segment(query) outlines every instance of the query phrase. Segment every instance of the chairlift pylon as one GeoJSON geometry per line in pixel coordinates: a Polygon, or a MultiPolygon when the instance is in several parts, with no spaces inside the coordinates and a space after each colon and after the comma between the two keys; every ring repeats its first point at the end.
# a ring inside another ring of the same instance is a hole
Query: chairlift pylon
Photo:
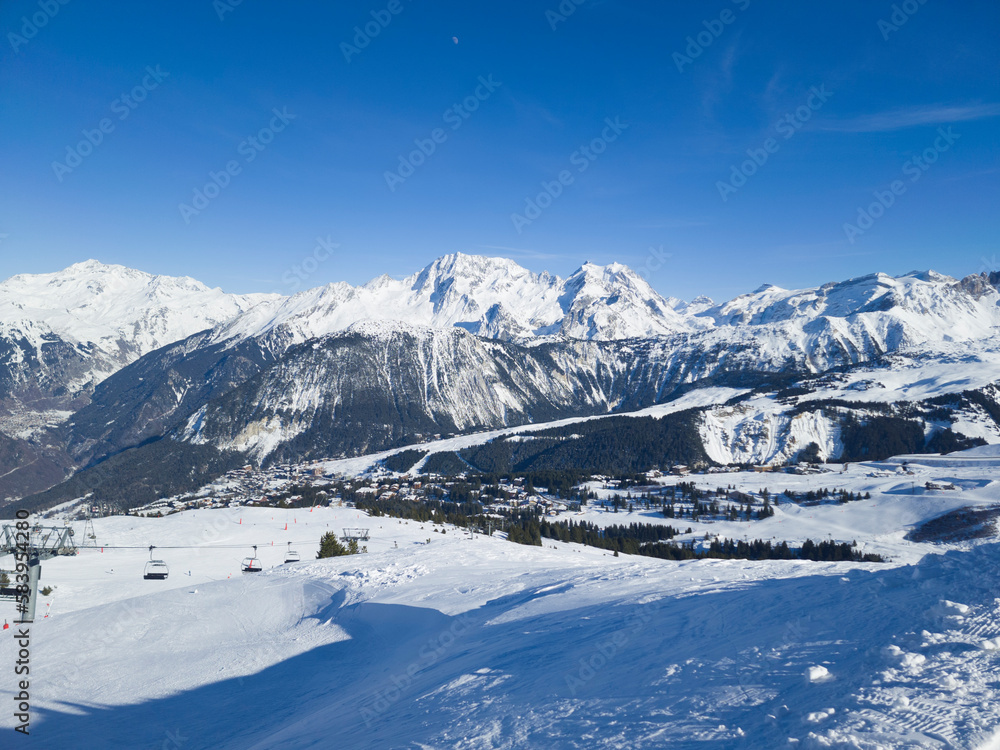
{"type": "Polygon", "coordinates": [[[150,559],[145,565],[143,576],[144,580],[167,580],[169,573],[169,569],[166,563],[162,560],[157,560],[153,559],[153,554],[154,546],[150,545],[149,549],[150,555],[150,559]]]}

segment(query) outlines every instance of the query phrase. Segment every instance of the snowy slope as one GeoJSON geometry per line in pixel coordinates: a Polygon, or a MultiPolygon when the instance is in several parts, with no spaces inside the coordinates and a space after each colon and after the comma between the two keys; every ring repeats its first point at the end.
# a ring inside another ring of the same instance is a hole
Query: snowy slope
{"type": "MultiPolygon", "coordinates": [[[[893,479],[871,480],[859,470],[836,482],[849,488],[873,487],[873,500],[827,508],[848,516],[834,535],[858,532],[862,545],[889,539],[900,557],[895,564],[719,561],[667,562],[547,541],[544,548],[524,547],[429,524],[365,518],[352,509],[192,511],[161,519],[113,518],[96,521],[98,547],[44,563],[44,581],[55,587],[48,616],[32,625],[32,736],[16,740],[24,748],[182,747],[187,748],[416,748],[779,748],[990,748],[1000,724],[1000,623],[994,580],[1000,573],[1000,543],[926,555],[929,546],[902,542],[903,527],[941,512],[929,497],[907,508],[892,491],[893,479]],[[309,560],[323,530],[365,525],[373,531],[367,555],[322,561],[309,560]],[[150,542],[172,567],[165,582],[143,582],[140,575],[150,542]],[[240,576],[238,562],[255,542],[267,570],[259,576],[240,576]],[[280,567],[285,540],[296,540],[304,562],[280,567]],[[881,519],[866,537],[868,519],[881,519]]],[[[794,522],[794,534],[824,539],[831,518],[803,509],[794,522]]],[[[964,492],[973,504],[1000,501],[995,482],[964,492]]],[[[16,643],[6,630],[0,641],[0,660],[12,664],[16,643]]],[[[0,684],[0,695],[13,695],[10,674],[0,684]]],[[[733,475],[742,484],[768,479],[757,475],[733,475]]],[[[793,481],[830,485],[826,476],[793,481]]],[[[2,715],[0,732],[10,732],[12,718],[2,715]]]]}
{"type": "Polygon", "coordinates": [[[893,277],[877,274],[805,290],[787,291],[771,285],[697,314],[695,318],[711,320],[715,326],[701,337],[707,344],[721,336],[734,344],[752,342],[765,358],[784,358],[813,372],[821,372],[835,365],[873,361],[888,353],[920,355],[949,351],[954,342],[977,343],[995,352],[997,331],[1000,324],[999,296],[995,287],[981,277],[971,276],[961,282],[933,271],[893,277]]]}
{"type": "Polygon", "coordinates": [[[720,325],[773,325],[826,320],[832,331],[837,330],[859,342],[863,337],[874,337],[890,350],[909,343],[958,341],[988,337],[1000,322],[996,308],[998,296],[995,288],[987,284],[972,290],[972,276],[963,283],[929,270],[893,277],[879,273],[805,290],[789,291],[770,285],[702,313],[720,325]]]}
{"type": "MultiPolygon", "coordinates": [[[[178,436],[183,440],[250,452],[256,460],[264,459],[281,446],[314,431],[353,413],[351,404],[386,404],[379,421],[387,425],[394,405],[405,404],[408,419],[423,418],[422,424],[392,432],[393,439],[422,448],[419,433],[503,433],[503,428],[530,422],[542,423],[569,414],[661,414],[685,408],[702,410],[700,435],[709,457],[719,464],[780,464],[794,461],[810,443],[818,444],[821,457],[835,459],[842,455],[841,424],[848,414],[863,419],[894,403],[921,409],[928,400],[969,390],[993,394],[1000,353],[977,346],[949,344],[953,354],[918,358],[897,355],[878,364],[800,380],[804,395],[781,399],[771,392],[749,397],[748,389],[706,387],[676,395],[678,387],[720,375],[736,383],[741,368],[780,372],[780,362],[765,363],[751,352],[729,352],[724,362],[699,361],[697,349],[661,342],[635,347],[617,343],[598,349],[584,342],[548,347],[552,360],[535,358],[539,347],[516,351],[457,332],[382,323],[352,327],[366,338],[349,347],[343,338],[321,339],[283,359],[259,380],[193,413],[178,436]],[[741,393],[748,396],[734,405],[725,403],[741,393]]],[[[926,436],[947,427],[967,437],[1000,443],[1000,425],[980,407],[949,408],[950,420],[927,422],[926,436]]],[[[371,439],[346,454],[375,452],[393,441],[371,439]]],[[[301,458],[342,455],[344,445],[329,444],[329,451],[298,451],[301,458]]],[[[485,442],[486,436],[473,434],[461,447],[485,442]]],[[[322,448],[320,435],[307,444],[322,448]]]]}
{"type": "Polygon", "coordinates": [[[563,412],[606,411],[609,404],[581,378],[556,378],[544,361],[522,360],[518,353],[500,342],[485,340],[456,329],[445,330],[369,321],[352,326],[343,336],[321,339],[292,353],[258,379],[197,411],[188,419],[179,437],[189,442],[249,453],[256,460],[263,460],[283,444],[307,434],[308,444],[320,447],[329,436],[327,426],[341,421],[350,423],[359,449],[390,442],[401,432],[462,432],[485,427],[497,427],[563,412]]]}
{"type": "Polygon", "coordinates": [[[15,438],[29,439],[44,428],[60,421],[87,402],[95,387],[113,373],[157,349],[228,320],[278,295],[232,295],[210,288],[193,279],[156,276],[120,266],[89,260],[55,273],[14,276],[0,283],[0,431],[15,438]]]}
{"type": "MultiPolygon", "coordinates": [[[[722,464],[743,463],[772,464],[794,460],[796,453],[816,441],[824,458],[838,458],[841,454],[839,414],[847,413],[844,408],[819,409],[796,413],[796,406],[802,403],[832,401],[853,403],[852,413],[863,417],[878,411],[866,411],[866,407],[893,404],[912,405],[966,391],[977,391],[994,396],[1000,364],[1000,354],[991,342],[948,343],[936,354],[896,355],[884,358],[877,364],[865,365],[815,378],[805,378],[798,383],[808,391],[803,395],[781,401],[772,395],[760,396],[732,406],[717,405],[705,411],[701,434],[707,451],[712,459],[722,464]]],[[[980,409],[967,408],[950,412],[953,422],[936,425],[950,427],[963,435],[993,443],[1000,442],[1000,425],[980,409]]]]}

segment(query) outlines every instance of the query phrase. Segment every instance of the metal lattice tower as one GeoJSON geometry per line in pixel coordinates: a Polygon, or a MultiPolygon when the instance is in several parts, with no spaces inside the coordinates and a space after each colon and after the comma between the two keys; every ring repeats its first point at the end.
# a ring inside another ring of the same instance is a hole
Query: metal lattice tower
{"type": "Polygon", "coordinates": [[[343,528],[344,533],[342,537],[342,541],[369,541],[370,537],[370,530],[366,528],[343,528]]]}
{"type": "Polygon", "coordinates": [[[88,513],[83,530],[82,540],[80,546],[97,546],[96,533],[92,518],[88,513]]]}
{"type": "MultiPolygon", "coordinates": [[[[74,539],[74,530],[70,527],[45,527],[36,525],[31,528],[28,546],[31,554],[38,557],[39,561],[59,556],[75,556],[78,552],[74,539]]],[[[0,530],[0,555],[13,554],[19,549],[17,542],[17,528],[13,525],[4,525],[0,530]]]]}

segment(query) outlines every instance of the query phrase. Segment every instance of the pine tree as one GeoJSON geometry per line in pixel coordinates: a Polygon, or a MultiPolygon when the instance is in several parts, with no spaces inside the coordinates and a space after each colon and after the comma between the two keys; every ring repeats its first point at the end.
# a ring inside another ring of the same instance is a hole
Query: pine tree
{"type": "Polygon", "coordinates": [[[353,542],[353,551],[341,543],[337,538],[335,532],[326,532],[321,539],[319,552],[317,554],[317,559],[349,555],[357,552],[357,541],[353,542]]]}

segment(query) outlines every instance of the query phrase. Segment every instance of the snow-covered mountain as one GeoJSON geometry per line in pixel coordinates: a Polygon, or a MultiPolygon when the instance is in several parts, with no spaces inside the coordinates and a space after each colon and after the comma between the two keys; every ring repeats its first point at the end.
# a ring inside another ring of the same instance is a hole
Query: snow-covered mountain
{"type": "Polygon", "coordinates": [[[16,275],[0,283],[0,321],[10,326],[23,322],[45,327],[64,341],[98,347],[129,361],[164,345],[227,321],[263,301],[277,298],[272,294],[233,295],[211,288],[192,278],[155,275],[124,267],[87,260],[55,273],[32,275],[16,275]]]}
{"type": "Polygon", "coordinates": [[[64,455],[59,440],[46,433],[48,429],[65,421],[74,411],[86,405],[94,388],[109,376],[156,349],[229,320],[275,295],[230,295],[191,279],[160,276],[90,260],[55,273],[14,276],[0,283],[0,473],[3,477],[0,497],[25,493],[62,479],[72,462],[64,455]]]}
{"type": "MultiPolygon", "coordinates": [[[[687,303],[659,295],[637,274],[622,264],[599,266],[587,262],[567,279],[532,272],[507,259],[456,254],[443,257],[402,280],[382,276],[356,288],[341,281],[286,297],[274,294],[230,295],[191,279],[159,276],[88,260],[53,274],[15,276],[0,283],[0,335],[33,353],[20,357],[46,363],[42,351],[68,345],[67,355],[94,362],[92,375],[99,380],[146,353],[212,327],[211,344],[258,339],[278,353],[295,344],[346,330],[360,321],[375,320],[438,328],[460,328],[482,337],[532,344],[564,338],[603,341],[667,337],[701,337],[707,349],[727,342],[737,347],[752,344],[773,359],[793,359],[818,372],[840,359],[859,360],[902,348],[990,338],[1000,324],[998,279],[977,275],[960,282],[932,271],[895,277],[878,274],[793,292],[768,285],[718,306],[704,296],[687,303]]],[[[71,393],[85,385],[76,380],[64,384],[71,393]]]]}
{"type": "Polygon", "coordinates": [[[106,265],[90,259],[55,273],[14,276],[0,283],[0,341],[4,349],[0,367],[7,383],[0,397],[11,397],[21,388],[37,387],[76,396],[117,370],[153,350],[229,320],[276,295],[231,295],[192,279],[154,275],[116,265],[106,265]]]}
{"type": "Polygon", "coordinates": [[[609,340],[666,335],[697,330],[710,323],[677,313],[670,301],[660,296],[639,275],[620,263],[601,266],[587,263],[565,280],[547,273],[536,274],[507,259],[465,255],[460,253],[440,258],[418,272],[399,280],[384,275],[358,287],[340,282],[302,292],[288,298],[273,300],[219,328],[212,339],[219,341],[266,336],[281,347],[344,330],[361,320],[393,321],[439,328],[458,327],[487,338],[522,341],[553,336],[595,340],[609,340]]]}
{"type": "Polygon", "coordinates": [[[788,363],[816,373],[834,366],[862,362],[901,350],[946,347],[950,343],[992,339],[1000,324],[998,277],[973,276],[961,281],[931,271],[894,277],[876,274],[804,290],[786,290],[769,285],[720,305],[702,296],[688,303],[659,295],[637,274],[621,264],[598,266],[587,263],[568,278],[532,273],[509,260],[457,254],[441,258],[419,272],[398,281],[385,275],[357,288],[341,282],[269,301],[215,329],[211,342],[231,344],[253,338],[277,354],[296,344],[342,331],[365,319],[441,328],[457,327],[479,336],[530,345],[565,339],[616,341],[669,338],[691,342],[694,349],[743,351],[751,348],[767,363],[788,363]]]}
{"type": "MultiPolygon", "coordinates": [[[[773,395],[805,381],[814,401],[846,398],[835,382],[816,380],[835,370],[902,372],[905,386],[930,362],[983,365],[974,385],[954,377],[924,398],[979,389],[992,383],[1000,313],[997,275],[971,276],[961,281],[929,271],[892,277],[881,273],[801,291],[767,286],[720,305],[702,296],[688,303],[662,297],[626,266],[585,264],[567,279],[528,271],[509,260],[455,254],[401,280],[383,276],[357,288],[340,282],[287,297],[269,295],[231,296],[188,279],[169,279],[90,262],[44,277],[15,277],[0,286],[0,325],[13,326],[0,379],[7,378],[8,405],[33,389],[42,394],[48,422],[63,425],[46,433],[71,465],[86,465],[165,437],[214,450],[239,451],[258,461],[300,456],[347,455],[404,445],[424,435],[493,429],[554,419],[635,410],[667,402],[696,387],[755,389],[765,399],[704,408],[702,438],[709,456],[720,463],[791,461],[812,441],[824,456],[838,455],[842,414],[773,395]],[[9,387],[19,377],[32,388],[9,387]]],[[[995,430],[977,427],[967,434],[992,440],[995,430]]],[[[948,426],[939,420],[926,434],[948,426]]],[[[35,431],[47,422],[36,415],[35,431]]]]}
{"type": "Polygon", "coordinates": [[[828,344],[838,343],[846,350],[863,351],[871,347],[886,353],[904,348],[992,338],[1000,325],[1000,308],[996,277],[971,276],[962,281],[930,271],[923,273],[915,272],[898,277],[876,274],[810,289],[790,291],[769,285],[703,312],[699,316],[711,319],[717,327],[771,331],[793,337],[798,349],[804,345],[821,357],[828,344]]]}

